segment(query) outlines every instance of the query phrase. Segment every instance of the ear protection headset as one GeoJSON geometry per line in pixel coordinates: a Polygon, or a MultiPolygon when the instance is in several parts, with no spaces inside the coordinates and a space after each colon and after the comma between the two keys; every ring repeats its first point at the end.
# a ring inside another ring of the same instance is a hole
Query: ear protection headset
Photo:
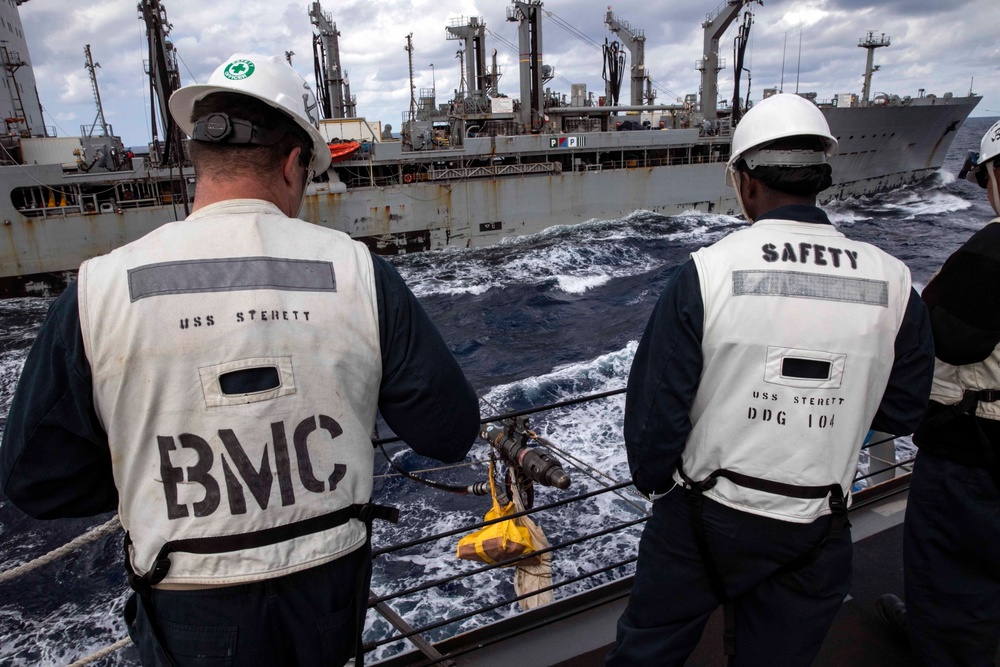
{"type": "Polygon", "coordinates": [[[242,119],[230,118],[228,114],[220,112],[216,112],[208,115],[195,123],[191,136],[193,140],[222,144],[251,144],[267,146],[274,145],[287,133],[283,130],[267,130],[242,119]]]}

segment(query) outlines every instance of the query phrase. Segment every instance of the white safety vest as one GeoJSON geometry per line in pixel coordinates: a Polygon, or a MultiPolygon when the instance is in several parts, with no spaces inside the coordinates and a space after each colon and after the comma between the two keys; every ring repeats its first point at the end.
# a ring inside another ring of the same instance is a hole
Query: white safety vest
{"type": "MultiPolygon", "coordinates": [[[[719,468],[782,484],[817,487],[839,484],[846,496],[850,492],[860,446],[881,401],[894,359],[894,345],[910,292],[910,272],[904,264],[871,245],[850,240],[830,225],[765,219],[693,254],[699,277],[704,308],[703,370],[690,414],[693,426],[682,456],[682,469],[689,479],[702,481],[719,468]]],[[[705,495],[727,506],[775,519],[804,523],[830,512],[827,498],[797,498],[751,489],[721,477],[705,495]]]]}
{"type": "MultiPolygon", "coordinates": [[[[168,541],[252,533],[314,518],[371,499],[373,459],[372,434],[381,377],[381,356],[373,266],[368,249],[343,234],[284,216],[276,206],[259,200],[231,200],[202,208],[185,220],[163,226],[137,241],[83,264],[79,274],[79,305],[84,347],[91,366],[96,410],[109,439],[121,521],[132,540],[131,563],[138,575],[149,571],[160,548],[168,541]],[[265,376],[267,389],[245,394],[232,382],[249,369],[265,376]]],[[[341,526],[269,545],[218,554],[173,553],[164,585],[215,585],[254,581],[288,574],[333,560],[365,544],[366,526],[354,518],[341,526]]]]}
{"type": "MultiPolygon", "coordinates": [[[[954,405],[961,401],[966,390],[1000,389],[1000,348],[998,346],[988,358],[981,362],[959,366],[953,366],[936,358],[931,400],[944,405],[954,405]]],[[[1000,420],[1000,401],[981,401],[977,404],[976,415],[987,419],[1000,420]]],[[[989,224],[1000,223],[1000,217],[991,220],[989,224]]]]}

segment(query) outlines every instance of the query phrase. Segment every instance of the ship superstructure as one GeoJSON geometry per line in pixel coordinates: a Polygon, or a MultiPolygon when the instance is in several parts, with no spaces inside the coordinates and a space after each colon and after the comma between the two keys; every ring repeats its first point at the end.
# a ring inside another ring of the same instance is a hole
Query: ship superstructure
{"type": "MultiPolygon", "coordinates": [[[[48,135],[36,86],[36,82],[19,13],[16,8],[28,0],[19,0],[15,2],[0,2],[0,77],[4,81],[0,94],[0,117],[4,121],[3,137],[43,137],[48,135]]],[[[10,144],[6,141],[2,144],[6,147],[10,144]]]]}
{"type": "MultiPolygon", "coordinates": [[[[740,209],[724,178],[732,131],[747,103],[741,99],[740,73],[756,0],[726,0],[703,22],[704,50],[696,68],[701,72],[701,95],[689,94],[678,104],[657,104],[642,57],[646,34],[609,10],[604,22],[625,41],[633,60],[630,105],[612,105],[607,94],[596,101],[583,84],[574,84],[568,98],[544,87],[555,73],[542,59],[542,0],[511,0],[506,18],[518,25],[520,97],[514,100],[499,93],[495,50],[488,65],[485,22],[479,17],[452,20],[446,27],[447,38],[461,42],[463,83],[454,99],[440,104],[435,88],[419,90],[414,90],[398,137],[380,123],[354,117],[356,106],[340,56],[337,25],[316,1],[309,8],[314,31],[314,64],[329,117],[320,127],[338,157],[330,169],[308,188],[303,218],[342,231],[384,254],[487,245],[513,235],[534,233],[551,226],[618,218],[640,209],[668,215],[690,210],[734,214],[740,209]],[[730,102],[718,103],[719,39],[742,14],[736,50],[736,85],[730,102]]],[[[165,126],[146,160],[134,161],[129,170],[84,170],[70,162],[3,167],[0,220],[8,233],[0,238],[0,297],[57,291],[84,260],[142,236],[160,224],[185,216],[194,180],[188,171],[181,179],[181,141],[163,109],[170,92],[180,84],[164,11],[158,0],[144,0],[138,5],[149,35],[151,87],[161,106],[151,109],[165,126]]],[[[840,146],[833,162],[835,182],[823,199],[870,195],[920,181],[939,169],[957,130],[982,98],[972,95],[869,96],[874,50],[889,40],[870,34],[859,43],[869,51],[864,95],[838,95],[826,101],[806,92],[826,116],[840,146]]],[[[84,165],[94,151],[79,146],[84,165]]]]}

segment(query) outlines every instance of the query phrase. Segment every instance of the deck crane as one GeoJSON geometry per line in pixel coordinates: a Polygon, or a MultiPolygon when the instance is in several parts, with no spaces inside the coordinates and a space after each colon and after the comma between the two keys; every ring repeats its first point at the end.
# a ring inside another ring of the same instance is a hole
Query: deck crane
{"type": "Polygon", "coordinates": [[[701,73],[701,110],[705,119],[715,121],[718,117],[718,74],[722,67],[719,58],[719,40],[729,26],[735,21],[743,7],[754,2],[762,4],[761,0],[726,0],[714,12],[708,15],[702,25],[704,32],[703,57],[696,63],[696,67],[701,73]]]}
{"type": "MultiPolygon", "coordinates": [[[[145,25],[149,57],[146,72],[149,77],[151,93],[151,144],[150,157],[156,165],[171,168],[176,167],[181,174],[185,163],[183,148],[184,133],[174,121],[169,111],[168,102],[174,91],[181,87],[177,53],[168,36],[172,26],[168,21],[165,9],[158,0],[141,0],[138,5],[139,14],[145,25]],[[162,124],[165,137],[162,145],[158,137],[157,110],[162,124]]],[[[180,179],[181,195],[186,217],[189,213],[186,178],[180,179]]]]}
{"type": "Polygon", "coordinates": [[[317,85],[317,96],[325,118],[331,119],[356,118],[356,99],[351,94],[347,72],[342,68],[339,47],[339,39],[340,33],[328,13],[324,13],[319,2],[313,2],[309,11],[311,22],[315,28],[313,40],[314,68],[317,85]]]}
{"type": "Polygon", "coordinates": [[[644,49],[646,38],[643,30],[634,28],[615,14],[609,8],[606,14],[605,22],[609,29],[622,39],[629,51],[631,59],[631,74],[630,85],[632,106],[638,106],[647,104],[652,105],[655,99],[655,93],[652,88],[652,82],[644,65],[644,49]]]}

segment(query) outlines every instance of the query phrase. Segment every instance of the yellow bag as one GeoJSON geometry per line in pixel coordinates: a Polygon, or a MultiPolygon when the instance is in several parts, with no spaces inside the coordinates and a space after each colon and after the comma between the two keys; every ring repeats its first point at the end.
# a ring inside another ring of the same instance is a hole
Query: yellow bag
{"type": "MultiPolygon", "coordinates": [[[[497,522],[482,528],[460,539],[457,546],[456,558],[479,561],[492,564],[511,559],[523,554],[532,552],[536,549],[529,530],[522,522],[520,518],[497,522]]],[[[491,464],[489,477],[493,506],[486,514],[484,520],[488,521],[515,513],[513,501],[502,508],[497,500],[493,477],[493,469],[491,464]]],[[[542,561],[540,555],[511,564],[517,566],[538,564],[542,561]]]]}

